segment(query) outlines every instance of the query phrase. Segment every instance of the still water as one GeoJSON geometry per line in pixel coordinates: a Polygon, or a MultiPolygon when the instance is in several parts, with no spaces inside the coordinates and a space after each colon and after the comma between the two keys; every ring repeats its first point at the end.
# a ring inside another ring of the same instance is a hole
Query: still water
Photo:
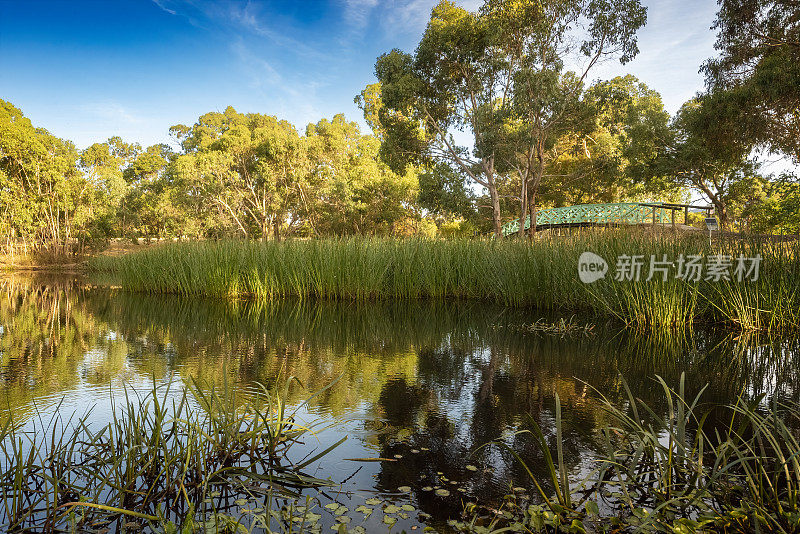
{"type": "MultiPolygon", "coordinates": [[[[109,414],[110,398],[127,388],[146,390],[156,381],[226,381],[244,387],[257,382],[271,385],[281,376],[296,376],[306,389],[294,388],[293,403],[339,379],[302,412],[304,417],[328,426],[304,446],[309,450],[322,450],[346,435],[349,439],[325,457],[312,474],[343,483],[317,496],[322,504],[337,501],[352,509],[377,495],[387,502],[412,504],[414,511],[394,527],[394,531],[432,525],[446,529],[446,520],[460,516],[465,502],[500,503],[509,492],[534,496],[531,480],[510,453],[499,447],[477,448],[494,440],[503,440],[523,458],[542,482],[547,478],[540,450],[529,436],[516,434],[530,416],[542,426],[554,450],[554,398],[558,393],[564,413],[564,445],[573,478],[591,469],[598,429],[608,422],[597,392],[618,403],[624,402],[623,375],[636,397],[663,410],[663,394],[655,380],[656,374],[674,386],[685,371],[690,395],[708,385],[703,402],[730,402],[739,395],[797,401],[800,394],[799,340],[737,335],[705,329],[688,336],[638,334],[587,316],[572,319],[579,324],[594,324],[592,331],[563,335],[533,331],[527,326],[540,319],[555,321],[559,317],[471,302],[425,302],[372,303],[288,301],[271,302],[225,301],[135,294],[91,285],[85,280],[70,276],[5,278],[0,282],[0,413],[28,424],[57,410],[77,413],[93,407],[92,417],[101,423],[109,414]],[[431,487],[448,488],[449,496],[437,495],[431,487]]],[[[382,526],[378,514],[364,524],[370,532],[382,526]]]]}

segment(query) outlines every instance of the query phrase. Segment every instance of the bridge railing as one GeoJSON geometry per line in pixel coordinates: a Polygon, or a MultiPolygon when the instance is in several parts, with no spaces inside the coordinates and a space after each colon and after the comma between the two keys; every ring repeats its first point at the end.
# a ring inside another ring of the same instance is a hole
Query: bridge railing
{"type": "MultiPolygon", "coordinates": [[[[685,224],[689,208],[709,211],[711,207],[694,206],[683,204],[627,203],[605,203],[603,204],[589,204],[543,209],[537,212],[537,228],[557,227],[584,224],[612,224],[616,225],[625,224],[632,225],[649,223],[654,224],[675,224],[675,211],[683,211],[687,214],[684,219],[685,224]]],[[[507,236],[519,231],[519,219],[503,225],[503,235],[507,236]]],[[[525,229],[530,229],[530,215],[525,219],[525,229]]]]}

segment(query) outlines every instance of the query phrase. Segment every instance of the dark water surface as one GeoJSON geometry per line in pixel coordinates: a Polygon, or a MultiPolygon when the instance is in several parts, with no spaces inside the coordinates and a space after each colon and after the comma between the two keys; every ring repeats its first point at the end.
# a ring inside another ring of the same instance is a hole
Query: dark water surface
{"type": "MultiPolygon", "coordinates": [[[[700,330],[689,336],[641,334],[598,322],[591,334],[553,335],[526,329],[543,314],[470,302],[353,303],[281,301],[272,303],[234,302],[133,294],[91,286],[74,276],[5,278],[0,283],[0,412],[28,422],[53,410],[80,411],[95,405],[93,416],[99,423],[109,416],[109,397],[127,387],[148,389],[154,380],[229,380],[236,384],[273,383],[281,374],[295,376],[312,392],[340,377],[336,384],[313,401],[303,417],[333,424],[305,446],[321,450],[347,434],[348,440],[325,458],[313,474],[345,483],[319,497],[323,505],[335,499],[352,509],[377,494],[386,502],[409,503],[416,509],[393,530],[443,522],[460,515],[465,502],[499,503],[515,486],[518,493],[532,494],[533,486],[522,468],[501,447],[476,448],[493,440],[506,440],[544,482],[546,478],[541,452],[529,437],[514,434],[530,415],[543,427],[554,449],[554,397],[557,392],[563,405],[566,455],[574,478],[591,469],[597,429],[609,421],[593,388],[616,402],[623,402],[622,374],[636,396],[662,410],[664,395],[654,378],[657,374],[674,386],[685,371],[690,394],[708,384],[704,402],[730,402],[740,394],[798,401],[800,390],[800,345],[796,339],[771,339],[700,330]],[[423,488],[438,487],[451,491],[445,498],[423,488]],[[418,511],[434,516],[420,522],[418,511]],[[356,461],[365,458],[385,458],[375,462],[356,461]]],[[[368,531],[386,529],[378,512],[365,523],[368,531]]],[[[297,403],[308,394],[297,389],[291,401],[297,403]]],[[[576,317],[577,324],[597,322],[590,317],[576,317]]]]}

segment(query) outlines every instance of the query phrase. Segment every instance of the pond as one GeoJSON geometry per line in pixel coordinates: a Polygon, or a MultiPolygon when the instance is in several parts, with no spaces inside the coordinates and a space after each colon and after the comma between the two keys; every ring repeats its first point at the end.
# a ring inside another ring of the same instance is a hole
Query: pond
{"type": "MultiPolygon", "coordinates": [[[[464,301],[371,303],[300,301],[259,302],[211,300],[137,294],[96,286],[78,276],[7,277],[0,282],[0,411],[31,427],[57,409],[65,414],[93,408],[92,419],[100,424],[110,416],[110,398],[131,390],[147,390],[155,382],[226,381],[244,388],[257,382],[271,385],[282,376],[295,376],[306,390],[292,389],[291,404],[335,382],[301,411],[302,417],[322,424],[323,430],[304,443],[299,455],[321,450],[346,436],[347,440],[321,460],[311,474],[341,483],[333,489],[310,492],[319,503],[325,529],[334,524],[333,501],[351,510],[377,500],[406,507],[393,530],[447,529],[447,520],[459,517],[468,501],[498,506],[509,493],[536,500],[533,483],[511,453],[498,446],[478,448],[494,440],[503,440],[526,461],[541,482],[548,482],[542,454],[532,437],[515,433],[532,418],[540,424],[554,449],[555,393],[563,405],[564,448],[571,476],[576,480],[589,469],[598,446],[597,429],[608,422],[599,394],[616,403],[624,403],[623,376],[635,396],[664,411],[664,396],[655,376],[674,386],[685,371],[689,396],[706,386],[703,402],[732,402],[737,396],[798,401],[800,394],[800,344],[797,339],[770,339],[704,329],[688,335],[634,332],[589,316],[565,318],[584,328],[565,333],[543,331],[529,325],[556,323],[558,316],[464,301]]],[[[379,513],[362,521],[368,531],[388,529],[379,513]]]]}

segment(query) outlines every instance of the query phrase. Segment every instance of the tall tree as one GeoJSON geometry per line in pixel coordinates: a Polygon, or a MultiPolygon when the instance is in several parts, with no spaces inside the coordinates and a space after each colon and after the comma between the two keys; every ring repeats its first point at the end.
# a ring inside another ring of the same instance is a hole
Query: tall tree
{"type": "Polygon", "coordinates": [[[380,57],[375,65],[384,106],[378,113],[386,134],[384,144],[389,161],[405,162],[410,158],[438,160],[456,167],[489,192],[495,235],[501,235],[499,180],[504,173],[515,172],[520,176],[521,219],[530,207],[535,229],[536,197],[547,164],[558,157],[557,142],[566,132],[580,129],[587,116],[580,98],[585,78],[597,63],[612,56],[625,63],[637,54],[635,33],[646,21],[646,11],[637,0],[551,0],[544,2],[520,0],[487,0],[475,14],[444,0],[433,9],[430,21],[414,56],[395,50],[380,57]],[[575,74],[564,70],[566,58],[584,57],[581,73],[575,74]],[[456,131],[467,131],[472,135],[468,143],[457,144],[456,131]]]}
{"type": "Polygon", "coordinates": [[[741,142],[761,145],[776,153],[783,153],[800,163],[800,4],[795,0],[719,0],[720,9],[713,27],[719,32],[715,47],[720,53],[719,57],[709,60],[703,67],[710,96],[709,104],[717,108],[717,117],[726,119],[732,132],[741,142]]]}
{"type": "Polygon", "coordinates": [[[755,174],[757,168],[748,158],[750,153],[747,146],[739,144],[728,139],[719,139],[725,134],[718,120],[715,107],[705,105],[708,96],[700,95],[682,106],[671,124],[674,129],[674,140],[669,150],[665,152],[659,163],[662,175],[672,175],[678,183],[695,189],[713,205],[721,226],[728,228],[730,220],[730,204],[733,190],[745,191],[744,187],[735,185],[755,174]]]}
{"type": "Polygon", "coordinates": [[[265,239],[271,233],[277,240],[284,229],[291,228],[298,218],[297,199],[302,187],[301,181],[307,174],[307,157],[305,145],[293,126],[272,116],[257,114],[241,114],[230,106],[222,113],[208,113],[200,117],[197,123],[190,128],[179,124],[170,130],[180,141],[185,153],[175,160],[173,172],[184,187],[191,190],[216,207],[218,216],[246,237],[255,235],[265,239]]]}
{"type": "Polygon", "coordinates": [[[429,23],[414,55],[395,50],[378,57],[375,72],[381,84],[381,99],[384,105],[379,110],[380,123],[385,130],[382,152],[384,159],[396,170],[402,172],[409,163],[423,164],[428,167],[443,163],[454,167],[488,190],[491,200],[494,231],[499,236],[501,232],[500,203],[497,188],[498,175],[495,169],[494,155],[489,149],[480,154],[469,147],[486,146],[481,115],[502,97],[509,79],[502,80],[503,72],[489,60],[488,50],[491,39],[490,30],[484,18],[459,7],[448,1],[442,1],[432,9],[429,23]],[[455,131],[470,132],[470,140],[456,138],[455,131]]]}
{"type": "Polygon", "coordinates": [[[308,179],[309,187],[301,192],[301,206],[305,212],[309,226],[314,234],[393,233],[400,222],[412,216],[410,208],[415,202],[419,184],[415,170],[410,167],[402,174],[395,174],[378,156],[380,141],[372,135],[363,135],[355,122],[347,122],[343,114],[337,114],[332,120],[324,119],[307,127],[306,137],[312,171],[308,179]]]}
{"type": "Polygon", "coordinates": [[[58,138],[41,128],[34,127],[21,111],[8,102],[0,100],[0,217],[7,244],[11,246],[17,239],[34,248],[43,247],[65,251],[76,241],[81,242],[87,238],[87,231],[94,220],[93,211],[97,204],[95,185],[78,170],[78,152],[72,143],[58,138]]]}

